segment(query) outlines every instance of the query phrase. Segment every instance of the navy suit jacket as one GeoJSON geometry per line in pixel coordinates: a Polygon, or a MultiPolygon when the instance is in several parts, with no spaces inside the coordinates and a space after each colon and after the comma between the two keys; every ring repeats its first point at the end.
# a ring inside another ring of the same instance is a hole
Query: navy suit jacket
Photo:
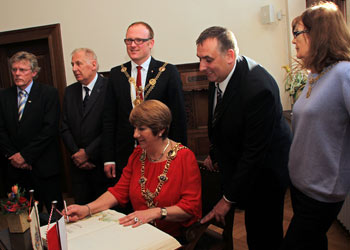
{"type": "Polygon", "coordinates": [[[82,104],[82,87],[81,83],[77,82],[67,87],[65,91],[63,106],[63,117],[61,127],[61,134],[64,142],[67,148],[70,152],[72,154],[76,153],[80,148],[84,148],[91,161],[96,164],[101,164],[103,162],[101,156],[101,143],[103,123],[103,112],[108,79],[99,75],[84,110],[82,104]]]}
{"type": "MultiPolygon", "coordinates": [[[[134,148],[133,128],[129,122],[129,116],[132,109],[132,105],[130,91],[130,84],[126,76],[121,70],[121,65],[111,69],[109,77],[109,84],[107,93],[104,120],[103,149],[104,162],[115,161],[119,170],[126,166],[128,159],[134,148]]],[[[172,121],[169,133],[170,138],[185,145],[187,144],[186,115],[185,111],[184,98],[180,76],[175,66],[167,63],[166,70],[160,76],[155,86],[146,99],[155,99],[160,101],[167,105],[171,111],[172,115],[172,121]]],[[[147,76],[146,83],[151,79],[156,77],[160,67],[165,63],[151,58],[147,76]]],[[[129,75],[131,75],[131,61],[123,65],[127,68],[129,75]]]]}
{"type": "Polygon", "coordinates": [[[58,143],[59,105],[58,91],[51,86],[34,82],[27,100],[22,116],[21,121],[18,121],[18,104],[17,87],[13,86],[0,92],[0,147],[1,151],[7,158],[16,153],[19,152],[28,164],[32,165],[33,173],[42,178],[49,177],[58,174],[61,161],[58,143]]]}
{"type": "Polygon", "coordinates": [[[212,145],[210,152],[211,158],[218,163],[222,175],[223,191],[226,198],[239,204],[252,197],[251,189],[253,181],[259,178],[259,172],[267,168],[271,168],[281,186],[287,186],[289,182],[287,165],[288,161],[288,154],[291,141],[291,131],[283,116],[278,87],[272,76],[260,65],[245,57],[238,57],[236,61],[236,67],[224,93],[222,102],[218,110],[215,121],[213,123],[213,104],[215,92],[215,83],[209,83],[209,111],[208,128],[209,138],[212,145]]]}

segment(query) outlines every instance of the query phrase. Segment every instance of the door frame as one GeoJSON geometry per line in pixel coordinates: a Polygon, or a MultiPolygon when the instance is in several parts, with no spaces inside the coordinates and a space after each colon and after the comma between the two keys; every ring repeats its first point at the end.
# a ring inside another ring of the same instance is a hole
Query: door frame
{"type": "Polygon", "coordinates": [[[41,39],[47,39],[48,43],[50,57],[50,61],[52,69],[52,77],[53,81],[52,85],[57,89],[62,102],[65,86],[66,88],[66,80],[64,62],[63,51],[62,46],[60,24],[54,24],[42,26],[23,29],[13,30],[12,31],[0,32],[0,45],[5,45],[13,43],[26,42],[41,39]]]}

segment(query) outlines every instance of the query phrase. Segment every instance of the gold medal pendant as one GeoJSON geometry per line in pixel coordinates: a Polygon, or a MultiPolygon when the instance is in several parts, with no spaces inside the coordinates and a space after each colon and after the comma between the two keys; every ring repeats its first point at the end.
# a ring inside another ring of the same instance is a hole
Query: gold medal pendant
{"type": "Polygon", "coordinates": [[[142,103],[142,100],[138,97],[133,101],[135,102],[133,102],[135,106],[136,106],[142,103]]]}
{"type": "Polygon", "coordinates": [[[131,84],[135,85],[135,79],[132,77],[131,76],[128,80],[130,84],[131,84]]]}
{"type": "Polygon", "coordinates": [[[153,86],[156,84],[156,79],[153,78],[149,80],[149,84],[153,86]]]}

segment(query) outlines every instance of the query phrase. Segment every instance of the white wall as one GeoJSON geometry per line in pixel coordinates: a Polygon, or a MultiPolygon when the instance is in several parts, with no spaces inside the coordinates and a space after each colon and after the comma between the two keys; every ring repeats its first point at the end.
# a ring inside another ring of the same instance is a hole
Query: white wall
{"type": "Polygon", "coordinates": [[[75,81],[70,65],[70,52],[77,47],[88,47],[93,49],[99,57],[100,71],[105,71],[128,60],[123,40],[127,26],[132,22],[141,20],[149,23],[155,31],[155,46],[152,53],[154,57],[175,64],[197,62],[195,41],[201,31],[210,26],[217,25],[224,26],[232,30],[236,35],[241,54],[251,57],[264,66],[275,78],[279,84],[284,107],[289,109],[289,101],[284,91],[283,81],[284,73],[280,66],[287,64],[290,51],[289,20],[301,12],[305,7],[305,0],[185,0],[169,1],[149,0],[145,1],[137,0],[132,1],[108,0],[43,0],[29,1],[19,0],[15,1],[5,0],[0,0],[0,32],[31,27],[60,23],[61,27],[65,66],[68,84],[75,81]],[[260,8],[267,4],[272,4],[276,12],[281,10],[282,19],[272,24],[262,24],[260,18],[260,8]]]}

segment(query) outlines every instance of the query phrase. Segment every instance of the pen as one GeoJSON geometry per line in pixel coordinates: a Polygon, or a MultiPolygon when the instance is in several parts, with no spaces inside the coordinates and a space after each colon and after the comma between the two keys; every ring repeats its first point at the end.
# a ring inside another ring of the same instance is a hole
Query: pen
{"type": "Polygon", "coordinates": [[[67,210],[68,212],[66,202],[64,199],[63,203],[64,201],[64,207],[67,218],[66,217],[67,221],[68,223],[69,221],[69,216],[67,214],[67,210]]]}

